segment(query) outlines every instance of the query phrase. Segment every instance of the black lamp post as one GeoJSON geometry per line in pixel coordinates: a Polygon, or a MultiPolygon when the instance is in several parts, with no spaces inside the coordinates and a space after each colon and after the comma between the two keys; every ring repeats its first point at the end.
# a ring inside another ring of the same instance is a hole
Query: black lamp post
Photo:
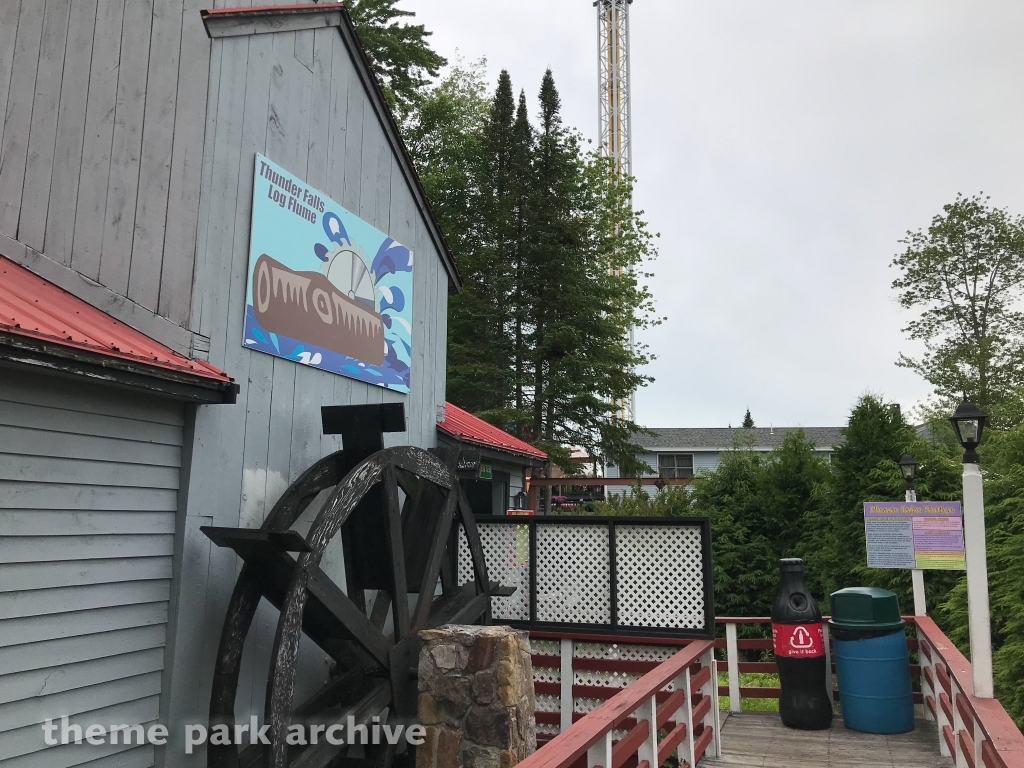
{"type": "Polygon", "coordinates": [[[954,428],[958,440],[965,451],[962,463],[969,464],[978,464],[980,460],[976,450],[981,440],[982,434],[987,417],[979,408],[965,398],[956,410],[950,420],[954,428]]]}
{"type": "MultiPolygon", "coordinates": [[[[918,465],[915,459],[910,454],[904,454],[900,459],[898,463],[905,482],[905,489],[911,493],[915,490],[914,482],[918,465]]],[[[908,499],[909,502],[914,499],[908,499]]]]}
{"type": "Polygon", "coordinates": [[[976,449],[980,442],[987,416],[965,398],[950,419],[964,452],[963,461],[963,520],[966,564],[969,628],[974,696],[981,698],[993,698],[993,685],[990,610],[987,577],[987,560],[982,476],[980,472],[979,457],[976,449]]]}
{"type": "MultiPolygon", "coordinates": [[[[910,503],[916,502],[915,476],[918,465],[915,459],[910,454],[904,454],[897,463],[905,481],[905,502],[910,503]]],[[[926,615],[926,600],[923,573],[921,569],[913,568],[912,573],[912,580],[915,615],[921,616],[926,615]]]]}

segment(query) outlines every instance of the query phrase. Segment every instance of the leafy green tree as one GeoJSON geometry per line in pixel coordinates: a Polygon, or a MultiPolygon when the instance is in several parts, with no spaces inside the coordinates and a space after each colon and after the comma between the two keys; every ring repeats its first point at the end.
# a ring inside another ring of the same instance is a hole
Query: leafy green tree
{"type": "Polygon", "coordinates": [[[820,486],[829,481],[829,469],[801,430],[786,434],[783,445],[766,454],[743,447],[724,453],[717,470],[703,474],[693,486],[690,514],[708,515],[712,522],[716,612],[725,615],[769,615],[778,585],[777,559],[796,556],[806,519],[815,510],[820,486]]]}
{"type": "Polygon", "coordinates": [[[1024,218],[1012,216],[1007,210],[993,207],[981,196],[967,198],[958,195],[955,201],[944,206],[943,213],[936,215],[927,231],[908,232],[903,241],[907,249],[892,262],[902,273],[892,284],[903,307],[921,312],[905,329],[911,339],[923,341],[926,352],[916,359],[901,354],[898,365],[914,370],[933,385],[938,396],[947,406],[956,403],[965,392],[982,410],[991,411],[994,405],[1012,395],[1024,382],[1024,314],[1016,308],[1024,287],[1024,218]]]}
{"type": "Polygon", "coordinates": [[[747,408],[741,426],[744,429],[753,429],[755,426],[754,420],[752,418],[749,408],[747,408]]]}
{"type": "MultiPolygon", "coordinates": [[[[916,482],[918,498],[930,500],[956,500],[960,492],[960,467],[957,456],[948,449],[925,438],[906,422],[899,408],[885,403],[874,395],[865,395],[857,402],[843,431],[845,439],[832,453],[830,481],[819,486],[816,509],[804,520],[805,529],[799,548],[806,562],[809,582],[813,584],[815,593],[826,597],[833,591],[849,586],[870,585],[894,590],[905,609],[912,605],[912,591],[909,570],[867,569],[867,562],[862,505],[866,501],[897,501],[905,499],[905,487],[897,462],[904,453],[912,454],[919,464],[916,482]]],[[[926,575],[929,604],[933,607],[944,599],[955,578],[955,574],[930,570],[926,575]]]]}
{"type": "Polygon", "coordinates": [[[462,292],[449,297],[447,398],[474,412],[486,411],[503,401],[507,379],[507,369],[500,356],[491,355],[489,348],[501,332],[488,286],[489,265],[476,245],[480,241],[479,184],[480,167],[484,160],[484,129],[491,117],[492,106],[484,79],[483,60],[473,63],[455,65],[439,84],[427,92],[404,121],[403,134],[439,223],[457,260],[464,285],[462,292]]]}
{"type": "Polygon", "coordinates": [[[404,115],[422,94],[423,90],[447,63],[446,59],[433,51],[427,40],[432,35],[421,25],[399,23],[401,19],[414,17],[416,13],[397,8],[398,0],[346,0],[345,5],[362,44],[392,109],[404,115]]]}

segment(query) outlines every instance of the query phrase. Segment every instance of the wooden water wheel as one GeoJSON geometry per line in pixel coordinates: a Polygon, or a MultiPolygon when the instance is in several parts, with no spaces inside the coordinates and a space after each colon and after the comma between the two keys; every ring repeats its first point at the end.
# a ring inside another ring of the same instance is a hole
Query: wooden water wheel
{"type": "Polygon", "coordinates": [[[413,447],[383,448],[383,432],[404,430],[402,404],[323,408],[324,433],[342,434],[344,449],[316,462],[287,489],[259,529],[203,528],[214,543],[234,550],[244,562],[229,603],[217,656],[210,707],[210,725],[227,724],[233,734],[235,700],[245,640],[261,599],[267,599],[280,613],[268,674],[264,721],[269,727],[270,746],[208,746],[209,768],[309,768],[361,764],[383,768],[395,761],[396,746],[367,746],[361,758],[353,758],[346,747],[321,741],[317,745],[289,746],[285,740],[291,723],[332,725],[349,719],[364,725],[387,710],[387,723],[412,722],[416,713],[419,630],[451,623],[489,623],[491,596],[512,592],[489,581],[475,521],[454,472],[454,459],[413,447]],[[293,702],[300,637],[304,634],[334,661],[330,681],[297,708],[293,702]],[[343,549],[347,590],[343,590],[318,567],[329,543],[340,534],[343,549]],[[475,574],[471,583],[459,586],[457,551],[461,523],[475,574]],[[305,537],[290,528],[317,496],[330,490],[305,537]],[[376,590],[372,605],[367,605],[366,590],[376,590]]]}

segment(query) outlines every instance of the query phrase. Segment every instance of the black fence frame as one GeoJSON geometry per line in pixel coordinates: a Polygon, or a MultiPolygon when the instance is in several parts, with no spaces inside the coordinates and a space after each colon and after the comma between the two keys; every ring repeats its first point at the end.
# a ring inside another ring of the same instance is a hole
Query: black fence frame
{"type": "Polygon", "coordinates": [[[662,517],[529,515],[515,516],[476,516],[477,524],[527,525],[529,534],[529,603],[530,621],[493,619],[516,628],[533,630],[585,632],[591,634],[650,636],[681,638],[715,639],[715,625],[713,571],[711,541],[711,523],[709,517],[662,517]],[[696,527],[700,528],[704,608],[704,629],[673,628],[627,625],[620,625],[618,621],[618,594],[616,552],[616,527],[632,525],[671,527],[696,527]],[[610,624],[602,624],[538,621],[537,616],[537,527],[542,524],[601,526],[607,525],[609,533],[609,570],[610,624]]]}

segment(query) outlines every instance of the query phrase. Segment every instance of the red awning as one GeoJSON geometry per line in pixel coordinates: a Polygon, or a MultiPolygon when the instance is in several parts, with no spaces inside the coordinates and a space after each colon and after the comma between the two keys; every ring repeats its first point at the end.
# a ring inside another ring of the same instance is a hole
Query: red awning
{"type": "Polygon", "coordinates": [[[546,453],[454,405],[446,401],[445,408],[445,419],[437,423],[438,428],[449,434],[466,442],[513,453],[525,455],[545,460],[549,457],[546,453]]]}
{"type": "Polygon", "coordinates": [[[94,365],[136,376],[146,376],[170,380],[187,385],[196,384],[202,388],[232,394],[230,399],[218,396],[215,400],[232,402],[236,388],[231,377],[206,361],[189,359],[117,320],[5,257],[0,256],[0,335],[5,359],[28,364],[42,364],[40,356],[70,358],[85,366],[94,365]]]}

